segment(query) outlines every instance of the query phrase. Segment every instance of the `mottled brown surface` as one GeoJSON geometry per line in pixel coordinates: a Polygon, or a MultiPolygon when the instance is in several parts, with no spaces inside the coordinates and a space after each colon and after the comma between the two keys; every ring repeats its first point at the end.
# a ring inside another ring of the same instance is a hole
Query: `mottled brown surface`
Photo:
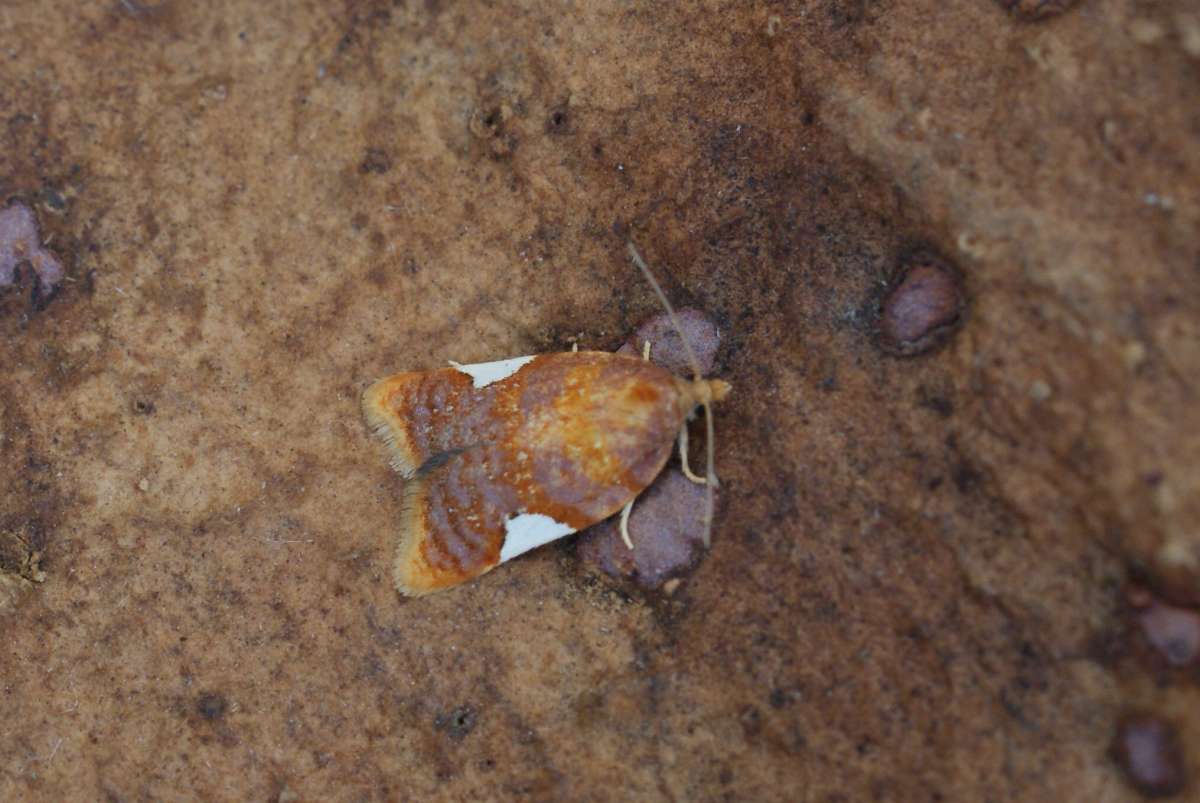
{"type": "Polygon", "coordinates": [[[1200,704],[1194,671],[1153,666],[1121,611],[1127,573],[1176,606],[1200,604],[1200,405],[1200,205],[1200,18],[1190,1],[1086,3],[1039,23],[1018,23],[996,3],[619,4],[322,2],[6,2],[0,10],[0,195],[29,204],[69,275],[44,311],[4,294],[0,324],[0,531],[25,533],[47,579],[5,593],[0,799],[283,800],[1129,800],[1134,793],[1108,750],[1127,709],[1169,718],[1187,766],[1200,766],[1200,704]],[[584,568],[568,543],[529,555],[456,592],[411,602],[397,597],[388,574],[400,483],[370,441],[357,411],[365,382],[399,368],[569,348],[616,348],[657,305],[623,250],[633,235],[673,301],[712,313],[726,335],[715,370],[738,390],[719,411],[722,512],[711,551],[675,595],[631,596],[584,568]],[[965,273],[972,316],[944,349],[903,361],[878,349],[875,313],[900,258],[917,247],[939,252],[965,273]]]}

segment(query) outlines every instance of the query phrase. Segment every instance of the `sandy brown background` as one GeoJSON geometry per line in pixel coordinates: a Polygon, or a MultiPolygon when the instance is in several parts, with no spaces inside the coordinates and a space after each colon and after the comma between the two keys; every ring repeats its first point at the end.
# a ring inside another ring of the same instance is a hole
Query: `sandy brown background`
{"type": "Polygon", "coordinates": [[[1142,652],[1122,601],[1130,577],[1180,604],[1200,603],[1200,418],[1196,383],[1200,362],[1200,14],[1192,2],[1088,1],[1040,23],[1021,22],[992,2],[814,0],[800,3],[327,2],[6,0],[0,8],[0,193],[32,207],[69,277],[44,308],[24,283],[0,292],[0,521],[4,547],[0,798],[7,800],[259,800],[1112,801],[1137,799],[1107,752],[1122,711],[1146,709],[1174,723],[1191,767],[1200,767],[1200,707],[1195,672],[1166,672],[1142,652]],[[392,371],[570,348],[614,348],[658,307],[621,249],[635,237],[675,301],[707,310],[723,327],[717,370],[736,390],[717,418],[723,494],[711,552],[675,593],[644,592],[595,571],[566,543],[544,548],[450,594],[401,600],[388,580],[399,483],[360,421],[357,397],[369,380],[392,371]],[[942,348],[910,360],[887,355],[874,335],[880,301],[908,252],[932,249],[962,270],[971,302],[965,326],[942,348]]]}

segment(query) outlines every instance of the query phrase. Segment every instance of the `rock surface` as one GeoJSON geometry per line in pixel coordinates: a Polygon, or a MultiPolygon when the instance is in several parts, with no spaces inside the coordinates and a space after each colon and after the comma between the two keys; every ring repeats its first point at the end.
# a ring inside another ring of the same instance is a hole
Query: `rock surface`
{"type": "Polygon", "coordinates": [[[1143,662],[1120,595],[1129,571],[1172,607],[1200,605],[1200,330],[1199,18],[1187,0],[1020,4],[1064,13],[1023,23],[997,3],[628,4],[490,3],[8,0],[0,13],[0,201],[26,204],[65,273],[52,299],[37,305],[22,285],[0,289],[0,532],[21,534],[4,569],[0,800],[154,800],[188,792],[204,800],[1128,800],[1132,789],[1110,752],[1122,711],[1170,712],[1184,767],[1200,766],[1200,703],[1191,669],[1143,662]],[[724,337],[713,369],[736,389],[717,410],[722,501],[711,548],[674,595],[633,593],[582,566],[570,541],[538,550],[452,593],[406,601],[391,588],[390,565],[401,484],[360,421],[358,396],[371,379],[395,371],[571,348],[618,348],[659,305],[624,250],[636,241],[673,303],[711,314],[724,337]],[[971,315],[940,348],[901,360],[879,347],[879,310],[908,253],[937,252],[963,274],[971,315]]]}

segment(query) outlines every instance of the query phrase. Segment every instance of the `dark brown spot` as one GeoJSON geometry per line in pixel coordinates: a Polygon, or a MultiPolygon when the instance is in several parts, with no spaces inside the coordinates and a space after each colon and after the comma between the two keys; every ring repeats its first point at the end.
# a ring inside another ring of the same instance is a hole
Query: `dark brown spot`
{"type": "Polygon", "coordinates": [[[1186,779],[1183,757],[1178,735],[1173,725],[1152,714],[1134,714],[1126,717],[1119,724],[1112,750],[1114,757],[1124,772],[1128,781],[1141,793],[1150,797],[1165,797],[1177,794],[1184,789],[1186,779]]]}
{"type": "Polygon", "coordinates": [[[388,173],[392,168],[392,161],[389,155],[383,149],[369,148],[359,166],[359,172],[363,174],[371,174],[382,175],[388,173]]]}
{"type": "Polygon", "coordinates": [[[933,412],[941,418],[948,418],[952,416],[954,412],[954,405],[952,400],[946,396],[935,392],[925,387],[921,387],[918,391],[918,405],[933,412]]]}
{"type": "Polygon", "coordinates": [[[1029,22],[1046,19],[1063,13],[1071,8],[1076,0],[998,0],[999,4],[1014,17],[1022,21],[1029,22]]]}
{"type": "Polygon", "coordinates": [[[548,116],[546,122],[546,131],[550,134],[562,134],[568,131],[570,127],[570,120],[566,106],[553,109],[548,116]]]}
{"type": "Polygon", "coordinates": [[[964,316],[966,302],[962,279],[957,270],[933,255],[919,254],[908,260],[883,303],[878,330],[880,344],[884,350],[898,356],[913,356],[928,351],[946,341],[961,324],[964,316]]]}
{"type": "Polygon", "coordinates": [[[449,736],[456,741],[460,741],[468,735],[475,726],[477,719],[477,712],[473,706],[466,704],[446,713],[440,714],[435,718],[435,727],[449,736]]]}
{"type": "Polygon", "coordinates": [[[196,701],[196,710],[204,719],[212,721],[223,718],[227,711],[228,705],[226,698],[218,693],[207,692],[201,694],[196,701]]]}

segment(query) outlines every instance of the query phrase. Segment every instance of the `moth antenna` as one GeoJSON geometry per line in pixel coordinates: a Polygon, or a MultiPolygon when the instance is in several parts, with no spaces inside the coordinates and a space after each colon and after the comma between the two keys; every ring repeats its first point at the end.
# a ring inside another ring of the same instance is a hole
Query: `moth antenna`
{"type": "MultiPolygon", "coordinates": [[[[706,432],[706,486],[703,543],[706,549],[710,546],[712,525],[715,507],[715,487],[719,484],[715,471],[715,430],[711,405],[707,399],[701,403],[704,411],[706,432]]],[[[699,362],[693,349],[680,324],[673,307],[632,241],[626,243],[632,260],[650,284],[667,314],[684,347],[687,358],[693,372],[693,381],[701,381],[702,375],[699,362]]],[[[686,437],[686,428],[683,437],[686,437]]]]}
{"type": "Polygon", "coordinates": [[[630,240],[627,244],[630,255],[634,263],[641,271],[655,292],[659,300],[666,310],[673,327],[679,335],[685,349],[689,364],[693,372],[693,379],[699,381],[702,377],[699,362],[679,322],[673,307],[631,240],[630,240]]]}

